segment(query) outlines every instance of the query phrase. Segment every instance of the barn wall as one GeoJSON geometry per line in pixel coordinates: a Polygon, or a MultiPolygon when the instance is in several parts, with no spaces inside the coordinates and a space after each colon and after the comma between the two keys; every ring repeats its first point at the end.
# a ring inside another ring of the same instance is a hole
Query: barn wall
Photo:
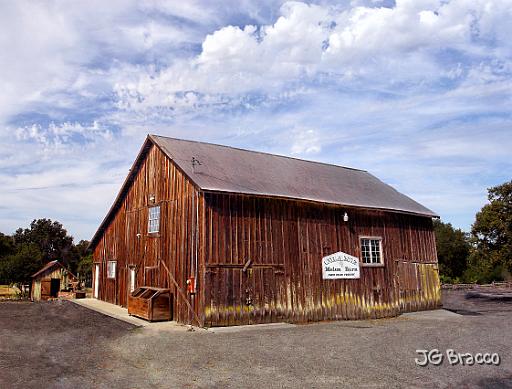
{"type": "Polygon", "coordinates": [[[378,318],[397,315],[402,311],[434,308],[440,304],[440,296],[434,233],[431,219],[395,213],[315,205],[304,202],[207,193],[205,197],[206,209],[205,228],[205,317],[207,325],[229,325],[286,321],[300,322],[336,319],[378,318]],[[360,258],[359,236],[382,236],[384,267],[361,267],[361,278],[357,280],[322,280],[321,265],[322,257],[340,250],[360,258]],[[349,215],[349,222],[342,221],[345,210],[349,215]],[[249,258],[252,262],[245,272],[243,268],[249,258]]]}
{"type": "MultiPolygon", "coordinates": [[[[126,307],[129,284],[129,267],[136,266],[136,286],[154,286],[170,288],[174,296],[174,318],[181,322],[189,322],[191,314],[184,301],[178,294],[161,262],[165,264],[172,273],[183,292],[186,293],[186,279],[195,274],[194,265],[196,258],[200,267],[202,262],[199,256],[199,238],[197,218],[202,216],[202,198],[181,172],[156,146],[152,145],[140,167],[120,207],[104,232],[94,250],[94,261],[100,264],[100,278],[99,299],[126,307]],[[148,234],[148,207],[155,205],[161,205],[160,232],[156,234],[148,234]],[[108,260],[117,260],[116,279],[106,278],[108,260]],[[155,204],[149,203],[150,194],[155,195],[155,204]]],[[[196,312],[200,311],[198,303],[202,297],[198,294],[193,297],[187,295],[196,312]]]]}

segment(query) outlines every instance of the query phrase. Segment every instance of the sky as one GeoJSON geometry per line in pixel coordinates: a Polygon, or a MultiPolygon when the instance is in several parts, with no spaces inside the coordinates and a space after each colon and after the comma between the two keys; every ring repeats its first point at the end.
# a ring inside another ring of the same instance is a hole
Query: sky
{"type": "Polygon", "coordinates": [[[512,0],[376,0],[289,2],[267,0],[185,1],[0,1],[0,232],[11,233],[40,217],[60,221],[76,241],[91,238],[112,203],[148,133],[216,143],[364,169],[438,213],[444,221],[468,231],[476,213],[486,202],[487,188],[512,179],[512,0]]]}

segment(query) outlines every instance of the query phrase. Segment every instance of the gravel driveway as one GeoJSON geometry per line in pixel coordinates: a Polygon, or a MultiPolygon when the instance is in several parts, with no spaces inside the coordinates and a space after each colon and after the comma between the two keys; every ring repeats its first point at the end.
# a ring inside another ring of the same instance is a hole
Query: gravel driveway
{"type": "Polygon", "coordinates": [[[367,321],[343,321],[294,326],[274,326],[193,331],[138,328],[65,301],[42,303],[0,303],[0,388],[63,387],[131,388],[260,387],[290,388],[377,387],[454,387],[512,388],[512,303],[477,299],[465,300],[463,291],[451,291],[444,294],[443,300],[446,307],[463,315],[440,311],[404,315],[398,318],[367,321]],[[500,365],[453,366],[445,359],[441,365],[417,366],[414,358],[420,358],[415,349],[438,350],[445,355],[448,348],[461,353],[498,353],[502,359],[500,365]]]}

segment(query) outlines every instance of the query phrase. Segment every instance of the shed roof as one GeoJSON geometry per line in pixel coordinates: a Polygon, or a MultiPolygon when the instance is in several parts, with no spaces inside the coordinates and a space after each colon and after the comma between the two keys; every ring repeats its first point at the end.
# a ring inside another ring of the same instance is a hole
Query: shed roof
{"type": "Polygon", "coordinates": [[[112,215],[121,203],[135,174],[150,146],[154,144],[173,161],[200,190],[212,192],[220,192],[285,198],[318,202],[345,206],[394,211],[429,217],[438,217],[434,212],[386,184],[371,174],[364,170],[311,161],[208,143],[184,140],[155,135],[149,135],[138,156],[116,200],[91,242],[91,248],[95,246],[100,234],[107,225],[112,215]]]}
{"type": "MultiPolygon", "coordinates": [[[[58,266],[62,268],[67,270],[65,266],[61,264],[58,260],[54,260],[49,262],[45,265],[38,271],[31,276],[33,278],[37,277],[38,276],[52,268],[56,266],[58,266]]],[[[75,278],[76,278],[72,273],[68,271],[71,276],[75,278]]]]}

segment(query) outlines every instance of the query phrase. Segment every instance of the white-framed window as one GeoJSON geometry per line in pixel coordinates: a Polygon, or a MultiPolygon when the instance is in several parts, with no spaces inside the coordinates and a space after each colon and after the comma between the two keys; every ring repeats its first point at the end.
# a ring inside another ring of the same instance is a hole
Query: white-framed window
{"type": "Polygon", "coordinates": [[[149,207],[148,228],[148,233],[155,233],[159,232],[160,220],[160,206],[149,207]]]}
{"type": "Polygon", "coordinates": [[[115,261],[108,261],[107,264],[107,278],[115,279],[116,277],[116,266],[117,262],[115,261]]]}
{"type": "Polygon", "coordinates": [[[361,253],[361,258],[363,265],[383,265],[382,244],[382,237],[360,237],[361,253]]]}

